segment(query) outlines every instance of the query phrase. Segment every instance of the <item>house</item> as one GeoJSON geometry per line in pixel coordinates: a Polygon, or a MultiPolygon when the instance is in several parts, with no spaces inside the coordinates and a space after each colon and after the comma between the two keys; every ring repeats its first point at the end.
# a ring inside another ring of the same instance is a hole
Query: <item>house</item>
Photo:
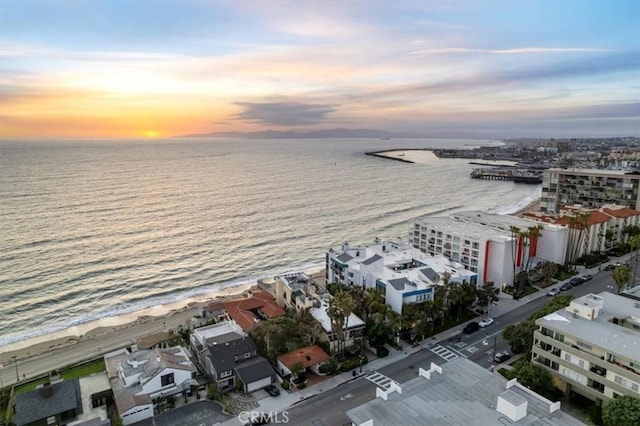
{"type": "Polygon", "coordinates": [[[204,355],[204,363],[207,373],[216,384],[220,391],[227,391],[236,388],[240,382],[244,393],[252,392],[273,383],[275,379],[275,371],[269,362],[264,358],[257,355],[256,346],[251,337],[232,333],[220,335],[208,343],[207,351],[204,355]]]}
{"type": "Polygon", "coordinates": [[[165,330],[163,331],[147,335],[136,340],[136,347],[138,350],[143,349],[168,348],[170,345],[171,340],[175,339],[176,335],[175,335],[173,330],[165,330]]]}
{"type": "Polygon", "coordinates": [[[277,361],[277,365],[278,373],[283,377],[285,377],[292,374],[295,369],[300,366],[306,370],[308,369],[319,375],[319,366],[331,357],[317,345],[310,346],[294,350],[278,356],[277,361]]]}
{"type": "Polygon", "coordinates": [[[382,242],[376,240],[373,245],[352,247],[345,242],[340,249],[330,249],[326,255],[326,268],[327,282],[337,282],[352,286],[356,285],[368,288],[378,288],[384,296],[385,301],[396,313],[401,313],[404,304],[432,300],[435,286],[442,284],[445,272],[450,282],[458,283],[467,282],[477,285],[477,274],[465,269],[463,265],[443,257],[423,253],[400,239],[382,242]]]}
{"type": "Polygon", "coordinates": [[[13,409],[14,411],[13,423],[17,426],[63,425],[74,421],[83,411],[80,386],[78,378],[53,383],[47,382],[42,387],[26,393],[19,393],[15,396],[13,409]]]}
{"type": "MultiPolygon", "coordinates": [[[[322,326],[323,332],[319,338],[320,341],[329,342],[332,351],[334,350],[337,343],[337,339],[331,325],[331,320],[327,312],[329,307],[329,303],[327,299],[319,300],[319,305],[310,309],[309,312],[322,326]]],[[[365,322],[355,314],[351,313],[344,323],[345,340],[344,342],[346,347],[354,344],[356,339],[363,336],[365,328],[365,322]]]]}
{"type": "Polygon", "coordinates": [[[254,292],[249,292],[246,297],[222,303],[229,318],[233,320],[247,332],[253,328],[259,321],[276,318],[285,315],[285,311],[278,305],[273,296],[266,291],[262,290],[254,292]]]}
{"type": "Polygon", "coordinates": [[[153,416],[154,409],[152,401],[156,398],[161,398],[182,393],[190,389],[195,384],[196,369],[190,359],[190,354],[187,349],[180,347],[173,347],[168,349],[140,350],[131,353],[124,349],[105,355],[105,362],[114,397],[116,407],[124,425],[128,425],[153,416]]]}
{"type": "Polygon", "coordinates": [[[190,342],[192,350],[201,366],[204,367],[206,364],[206,358],[209,354],[208,349],[209,344],[214,344],[249,336],[234,320],[227,320],[215,324],[194,329],[190,336],[190,342]]]}
{"type": "Polygon", "coordinates": [[[313,284],[309,276],[303,272],[299,272],[276,276],[271,287],[271,291],[274,296],[277,303],[284,308],[294,309],[298,312],[318,305],[318,301],[324,294],[324,289],[313,284]]]}
{"type": "Polygon", "coordinates": [[[201,317],[207,320],[213,320],[217,322],[225,321],[229,319],[226,311],[223,302],[215,302],[204,306],[201,310],[201,317]]]}

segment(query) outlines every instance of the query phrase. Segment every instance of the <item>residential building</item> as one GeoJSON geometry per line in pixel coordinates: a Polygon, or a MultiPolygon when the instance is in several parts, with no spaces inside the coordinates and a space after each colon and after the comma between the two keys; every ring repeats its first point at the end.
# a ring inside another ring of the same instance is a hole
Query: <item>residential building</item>
{"type": "Polygon", "coordinates": [[[552,168],[544,171],[543,176],[541,203],[541,211],[553,213],[558,212],[561,207],[565,205],[579,204],[589,208],[599,208],[607,204],[615,204],[629,207],[636,210],[640,210],[640,174],[634,172],[611,170],[587,169],[568,169],[552,168]]]}
{"type": "Polygon", "coordinates": [[[569,306],[537,320],[532,353],[533,361],[546,367],[556,379],[558,385],[567,393],[574,392],[593,400],[598,404],[621,395],[628,395],[640,399],[640,303],[633,299],[610,293],[604,292],[597,295],[589,294],[573,300],[569,306]]]}
{"type": "Polygon", "coordinates": [[[190,359],[190,353],[183,347],[173,347],[165,349],[143,350],[130,352],[124,349],[107,354],[104,358],[113,392],[116,407],[124,425],[128,425],[153,416],[153,399],[174,395],[190,389],[192,385],[198,385],[195,381],[196,369],[190,359]]]}
{"type": "Polygon", "coordinates": [[[413,224],[412,233],[412,243],[414,247],[425,253],[436,256],[442,256],[460,264],[465,268],[477,274],[478,285],[491,281],[500,287],[514,282],[514,268],[516,273],[526,267],[527,262],[531,266],[538,262],[546,260],[561,264],[565,261],[567,242],[567,227],[546,223],[538,223],[532,220],[510,215],[500,215],[477,211],[455,213],[448,217],[422,217],[413,224]],[[512,227],[524,231],[537,226],[542,226],[540,237],[528,240],[513,235],[512,227]]]}
{"type": "Polygon", "coordinates": [[[251,392],[272,383],[275,378],[275,372],[272,366],[265,358],[258,356],[255,343],[242,328],[233,319],[209,326],[196,329],[190,336],[191,345],[208,380],[216,384],[219,390],[224,392],[235,388],[238,382],[241,382],[245,393],[251,392]]]}
{"type": "Polygon", "coordinates": [[[108,414],[107,408],[113,405],[114,399],[108,375],[106,371],[102,373],[95,373],[79,379],[80,388],[82,403],[82,413],[78,415],[77,419],[67,425],[71,426],[110,426],[111,423],[108,414]]]}
{"type": "Polygon", "coordinates": [[[232,300],[227,302],[222,302],[228,317],[233,320],[247,332],[253,328],[258,322],[279,317],[285,315],[285,311],[279,306],[272,295],[268,291],[261,290],[254,292],[248,292],[247,296],[242,298],[232,300]]]}
{"type": "Polygon", "coordinates": [[[424,253],[399,239],[398,240],[381,242],[377,240],[371,246],[351,247],[346,243],[338,250],[330,249],[326,255],[326,268],[327,282],[337,282],[349,285],[356,285],[368,288],[379,288],[385,297],[385,301],[396,313],[401,313],[403,304],[432,300],[435,286],[442,284],[445,273],[451,283],[461,283],[465,281],[477,285],[477,274],[465,269],[460,263],[454,262],[442,256],[435,256],[424,253]]]}
{"type": "Polygon", "coordinates": [[[561,403],[550,401],[518,383],[516,379],[508,381],[501,376],[492,372],[465,358],[458,358],[440,366],[432,363],[428,370],[419,367],[417,377],[400,385],[392,382],[376,389],[376,398],[346,412],[347,416],[355,426],[400,426],[447,425],[527,425],[576,426],[584,424],[560,410],[561,403]]]}
{"type": "Polygon", "coordinates": [[[564,226],[568,229],[567,258],[570,258],[569,251],[575,251],[578,257],[584,254],[601,251],[605,251],[616,244],[625,242],[628,238],[624,231],[629,226],[638,226],[640,222],[640,212],[627,207],[612,205],[607,205],[597,209],[585,208],[578,205],[562,206],[559,212],[554,214],[533,212],[529,212],[522,214],[528,219],[544,223],[549,223],[564,226]],[[580,213],[585,214],[585,229],[581,230],[573,224],[574,218],[580,213]],[[578,247],[572,246],[579,243],[578,247]]]}
{"type": "Polygon", "coordinates": [[[278,356],[277,363],[278,372],[282,377],[286,377],[292,374],[298,366],[306,370],[309,370],[316,374],[319,374],[319,367],[331,357],[317,345],[310,346],[294,350],[278,356]]]}
{"type": "Polygon", "coordinates": [[[270,289],[278,304],[283,307],[293,309],[299,311],[316,306],[317,308],[320,299],[324,296],[324,289],[312,283],[310,278],[305,272],[299,272],[276,276],[271,285],[270,289]]]}
{"type": "MultiPolygon", "coordinates": [[[[337,337],[334,332],[332,327],[331,320],[327,312],[329,305],[328,299],[321,299],[317,307],[312,307],[309,311],[312,316],[321,324],[323,332],[319,338],[320,341],[328,342],[332,351],[334,350],[337,343],[337,337]]],[[[355,340],[363,336],[365,328],[365,322],[352,312],[346,319],[343,327],[344,337],[344,342],[346,347],[355,344],[355,340]]]]}
{"type": "Polygon", "coordinates": [[[75,378],[54,383],[46,382],[42,387],[29,392],[16,394],[14,400],[14,411],[13,422],[16,426],[65,425],[75,420],[83,411],[82,400],[79,379],[75,378]]]}

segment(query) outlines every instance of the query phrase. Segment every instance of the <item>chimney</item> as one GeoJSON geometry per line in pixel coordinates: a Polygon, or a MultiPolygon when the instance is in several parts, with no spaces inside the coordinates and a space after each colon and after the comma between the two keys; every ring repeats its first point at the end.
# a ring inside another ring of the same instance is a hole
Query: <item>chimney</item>
{"type": "Polygon", "coordinates": [[[48,398],[52,396],[53,394],[53,389],[50,382],[47,382],[43,384],[42,390],[42,394],[44,398],[48,398]]]}
{"type": "Polygon", "coordinates": [[[342,251],[345,252],[349,250],[349,245],[347,241],[345,241],[342,246],[342,251]]]}

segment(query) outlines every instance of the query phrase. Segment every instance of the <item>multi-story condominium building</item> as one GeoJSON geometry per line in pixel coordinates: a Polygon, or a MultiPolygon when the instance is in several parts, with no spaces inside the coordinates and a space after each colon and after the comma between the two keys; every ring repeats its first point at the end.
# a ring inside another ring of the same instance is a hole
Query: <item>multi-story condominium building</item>
{"type": "Polygon", "coordinates": [[[629,298],[604,292],[598,295],[588,294],[572,301],[568,307],[536,320],[536,327],[532,356],[533,361],[546,367],[564,388],[565,392],[573,391],[599,403],[625,394],[640,399],[640,302],[629,298]]]}
{"type": "Polygon", "coordinates": [[[460,264],[472,272],[477,273],[479,284],[490,281],[500,286],[513,283],[515,262],[516,273],[524,267],[529,258],[533,261],[546,260],[561,264],[565,262],[567,242],[567,229],[563,226],[538,222],[509,215],[501,215],[475,211],[457,213],[449,217],[424,217],[414,222],[412,230],[412,244],[421,251],[433,255],[442,255],[460,264]],[[538,226],[542,227],[540,236],[527,241],[523,238],[514,236],[511,228],[516,227],[522,231],[538,226]]]}
{"type": "Polygon", "coordinates": [[[558,212],[561,206],[576,204],[592,208],[599,208],[607,204],[615,204],[629,207],[640,211],[640,174],[632,172],[591,169],[566,169],[552,168],[544,171],[543,177],[541,201],[541,210],[553,213],[558,212]]]}
{"type": "Polygon", "coordinates": [[[339,282],[348,285],[358,285],[367,288],[379,288],[385,296],[385,301],[396,312],[401,313],[403,304],[432,300],[435,285],[442,285],[443,277],[446,273],[450,282],[461,283],[465,281],[477,285],[477,274],[466,269],[460,264],[440,255],[436,256],[425,254],[402,240],[381,242],[377,240],[373,245],[352,248],[346,243],[338,250],[330,249],[326,255],[326,277],[328,283],[339,282]]]}

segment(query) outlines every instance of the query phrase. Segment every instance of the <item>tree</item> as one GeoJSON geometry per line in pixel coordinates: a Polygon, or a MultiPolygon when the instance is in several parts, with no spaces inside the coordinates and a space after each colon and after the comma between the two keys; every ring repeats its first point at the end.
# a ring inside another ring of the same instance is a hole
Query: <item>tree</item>
{"type": "Polygon", "coordinates": [[[624,395],[603,404],[602,416],[605,426],[613,426],[640,425],[640,399],[624,395]]]}
{"type": "Polygon", "coordinates": [[[523,363],[519,367],[515,372],[515,376],[521,384],[538,393],[547,394],[554,391],[555,389],[551,375],[548,370],[541,366],[535,364],[531,362],[523,363]]]}
{"type": "Polygon", "coordinates": [[[549,284],[553,278],[560,270],[560,265],[556,263],[548,261],[540,263],[538,268],[543,278],[545,284],[549,284]]]}
{"type": "Polygon", "coordinates": [[[401,315],[394,311],[390,311],[387,316],[387,321],[390,327],[394,334],[395,338],[395,343],[399,345],[399,334],[403,327],[403,319],[401,315]]]}
{"type": "Polygon", "coordinates": [[[489,308],[490,304],[499,301],[499,292],[500,290],[494,287],[494,283],[490,281],[486,281],[481,288],[477,290],[477,294],[478,304],[483,307],[486,307],[486,312],[487,318],[489,315],[489,308]]]}
{"type": "Polygon", "coordinates": [[[613,280],[617,287],[617,293],[619,294],[629,282],[631,278],[631,271],[629,267],[625,265],[617,267],[611,271],[611,275],[613,280]]]}
{"type": "Polygon", "coordinates": [[[568,241],[568,247],[567,254],[568,252],[567,265],[576,267],[575,266],[577,259],[583,250],[583,248],[585,237],[585,232],[588,227],[588,223],[589,213],[583,212],[577,212],[574,216],[570,217],[568,221],[569,228],[568,241]]]}
{"type": "Polygon", "coordinates": [[[503,338],[508,342],[513,352],[518,353],[530,350],[533,343],[533,334],[536,327],[533,321],[529,320],[518,323],[507,325],[502,333],[503,338]]]}
{"type": "Polygon", "coordinates": [[[512,241],[511,248],[512,259],[513,271],[513,279],[512,283],[515,287],[516,272],[517,258],[517,254],[519,242],[520,232],[520,228],[516,226],[510,226],[511,237],[512,241]]]}
{"type": "Polygon", "coordinates": [[[367,322],[371,314],[378,311],[384,304],[384,296],[381,290],[377,288],[369,288],[364,292],[363,301],[363,308],[364,314],[363,319],[367,322]]]}
{"type": "Polygon", "coordinates": [[[350,293],[343,291],[339,291],[329,300],[329,308],[327,309],[327,313],[331,321],[332,330],[337,342],[337,349],[342,355],[344,352],[346,336],[348,331],[348,323],[349,317],[353,311],[354,307],[354,301],[350,293]]]}

